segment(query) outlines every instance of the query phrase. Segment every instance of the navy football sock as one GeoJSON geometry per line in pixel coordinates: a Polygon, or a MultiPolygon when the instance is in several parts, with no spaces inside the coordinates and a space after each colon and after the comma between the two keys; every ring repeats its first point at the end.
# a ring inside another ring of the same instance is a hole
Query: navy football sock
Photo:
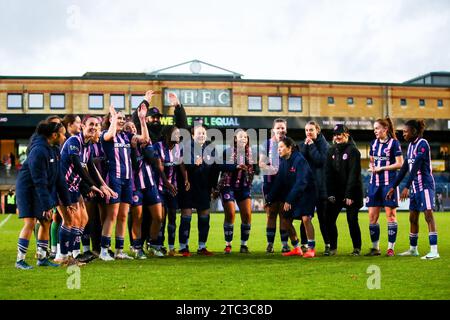
{"type": "Polygon", "coordinates": [[[225,239],[226,242],[231,243],[233,239],[234,227],[234,225],[230,223],[224,223],[223,227],[224,231],[224,235],[225,239]]]}
{"type": "Polygon", "coordinates": [[[210,216],[209,214],[207,215],[200,215],[198,218],[198,223],[199,239],[198,241],[206,244],[208,236],[210,227],[210,216]]]}

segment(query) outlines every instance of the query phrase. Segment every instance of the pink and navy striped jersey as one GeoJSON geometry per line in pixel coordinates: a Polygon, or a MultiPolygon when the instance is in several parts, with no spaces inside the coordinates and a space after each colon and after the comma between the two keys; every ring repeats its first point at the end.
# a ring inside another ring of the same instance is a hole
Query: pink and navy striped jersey
{"type": "MultiPolygon", "coordinates": [[[[177,186],[177,170],[176,166],[180,165],[182,160],[183,154],[179,144],[175,144],[175,145],[171,151],[169,148],[164,142],[160,141],[154,145],[154,150],[156,154],[161,160],[164,167],[164,172],[168,180],[172,185],[177,186]]],[[[163,190],[164,186],[163,180],[158,171],[156,175],[158,183],[158,188],[161,192],[163,190]]]]}
{"type": "Polygon", "coordinates": [[[427,140],[419,137],[413,142],[409,144],[407,154],[407,160],[409,171],[409,177],[407,181],[407,186],[408,188],[412,182],[412,189],[414,193],[416,193],[425,189],[430,189],[434,190],[435,186],[434,178],[432,174],[431,157],[431,152],[430,147],[427,140]]]}
{"type": "Polygon", "coordinates": [[[133,191],[145,189],[155,185],[154,173],[153,172],[150,164],[145,160],[144,155],[144,150],[149,150],[153,153],[153,148],[151,144],[144,145],[138,144],[136,151],[137,170],[133,172],[134,177],[133,184],[133,191]]]}
{"type": "Polygon", "coordinates": [[[80,158],[80,162],[85,169],[90,156],[90,148],[89,143],[85,144],[84,141],[84,137],[82,131],[78,134],[70,137],[64,144],[61,150],[61,169],[66,181],[69,188],[69,191],[74,192],[79,190],[79,185],[81,181],[80,175],[74,172],[74,165],[70,157],[73,155],[78,155],[80,158]]]}
{"type": "Polygon", "coordinates": [[[132,179],[131,153],[131,140],[134,135],[130,133],[122,131],[117,133],[114,137],[112,141],[104,141],[104,135],[107,131],[104,131],[101,136],[100,140],[106,157],[108,170],[108,175],[110,178],[113,177],[119,179],[132,179]]]}
{"type": "Polygon", "coordinates": [[[234,149],[228,148],[223,152],[223,158],[225,159],[228,153],[229,157],[226,162],[228,163],[236,165],[247,165],[247,171],[242,170],[224,171],[222,172],[221,181],[218,183],[223,187],[232,187],[236,189],[245,188],[251,187],[254,173],[252,163],[252,153],[248,152],[247,156],[242,153],[236,156],[234,149]]]}
{"type": "MultiPolygon", "coordinates": [[[[401,147],[399,141],[390,137],[386,142],[382,142],[378,139],[372,140],[369,154],[374,159],[373,165],[376,167],[383,167],[391,165],[396,162],[396,157],[402,155],[401,147]]],[[[370,184],[378,186],[383,185],[387,186],[392,184],[395,180],[397,172],[393,170],[385,170],[377,173],[372,172],[370,180],[370,184]]]]}

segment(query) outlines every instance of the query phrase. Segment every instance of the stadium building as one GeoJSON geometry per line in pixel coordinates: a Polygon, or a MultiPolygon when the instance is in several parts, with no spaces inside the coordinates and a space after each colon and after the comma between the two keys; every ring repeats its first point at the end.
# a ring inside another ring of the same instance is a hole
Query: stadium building
{"type": "Polygon", "coordinates": [[[185,108],[191,122],[197,117],[202,117],[206,125],[219,129],[234,128],[271,128],[274,118],[287,118],[289,135],[298,141],[304,138],[304,127],[307,121],[314,120],[320,124],[327,139],[331,140],[331,129],[338,123],[345,123],[349,128],[362,154],[363,168],[368,167],[369,142],[373,139],[373,123],[376,119],[390,115],[398,129],[407,120],[414,118],[425,118],[427,126],[425,136],[431,144],[434,171],[439,178],[437,182],[442,184],[442,191],[448,199],[450,132],[450,72],[434,72],[400,83],[391,83],[244,79],[241,74],[200,61],[194,60],[149,73],[116,73],[88,72],[81,76],[54,77],[40,76],[0,76],[0,155],[2,159],[0,178],[0,189],[7,190],[14,181],[14,168],[8,168],[9,154],[14,153],[16,160],[16,170],[24,159],[27,143],[38,122],[50,115],[89,114],[106,115],[110,104],[130,115],[148,89],[154,90],[156,94],[152,101],[166,116],[161,120],[165,125],[173,122],[173,111],[168,102],[168,93],[176,92],[185,108]]]}

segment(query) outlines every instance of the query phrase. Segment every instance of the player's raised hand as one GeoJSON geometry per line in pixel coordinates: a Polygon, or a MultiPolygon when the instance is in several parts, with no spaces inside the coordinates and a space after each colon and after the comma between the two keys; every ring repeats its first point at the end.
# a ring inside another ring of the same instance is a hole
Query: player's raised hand
{"type": "Polygon", "coordinates": [[[145,94],[144,98],[149,104],[151,101],[153,96],[155,95],[153,90],[148,90],[145,94]]]}
{"type": "Polygon", "coordinates": [[[147,108],[145,104],[143,103],[139,106],[138,111],[138,115],[139,119],[144,120],[145,120],[145,119],[147,115],[147,108]]]}
{"type": "Polygon", "coordinates": [[[180,105],[180,102],[176,94],[172,92],[170,92],[168,98],[169,96],[169,101],[171,106],[175,106],[175,107],[180,105]]]}
{"type": "Polygon", "coordinates": [[[110,105],[109,110],[109,111],[111,115],[111,120],[115,120],[113,121],[117,120],[117,116],[118,114],[115,109],[113,105],[110,105]]]}

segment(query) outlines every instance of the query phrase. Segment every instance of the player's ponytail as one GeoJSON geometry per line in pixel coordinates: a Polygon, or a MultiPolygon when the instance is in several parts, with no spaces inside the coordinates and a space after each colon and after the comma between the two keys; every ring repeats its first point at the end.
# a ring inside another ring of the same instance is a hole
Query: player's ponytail
{"type": "Polygon", "coordinates": [[[388,132],[391,137],[391,138],[396,140],[397,138],[396,134],[392,120],[388,117],[385,118],[387,125],[388,123],[387,129],[388,127],[388,132]]]}
{"type": "Polygon", "coordinates": [[[398,139],[397,138],[392,120],[388,117],[387,117],[383,119],[377,119],[376,122],[378,123],[385,128],[386,128],[389,136],[394,139],[398,139]]]}
{"type": "Polygon", "coordinates": [[[418,120],[417,119],[418,125],[418,134],[421,138],[422,137],[425,130],[426,125],[424,120],[422,119],[418,120]]]}
{"type": "Polygon", "coordinates": [[[414,136],[421,137],[423,136],[423,133],[425,129],[425,121],[422,119],[418,120],[410,120],[405,123],[406,126],[408,126],[413,129],[413,132],[414,136]]]}

